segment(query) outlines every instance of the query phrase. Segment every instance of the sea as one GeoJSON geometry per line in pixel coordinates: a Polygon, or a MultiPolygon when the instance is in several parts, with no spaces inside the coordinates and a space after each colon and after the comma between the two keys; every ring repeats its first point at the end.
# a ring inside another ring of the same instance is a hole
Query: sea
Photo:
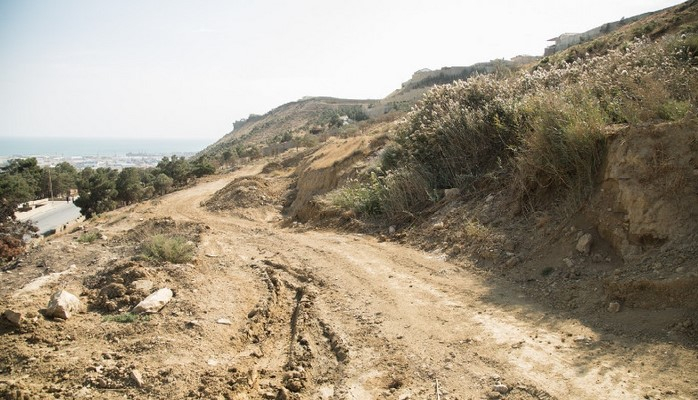
{"type": "Polygon", "coordinates": [[[195,154],[216,141],[212,139],[140,139],[106,138],[62,138],[50,137],[14,138],[0,137],[0,157],[6,158],[10,157],[55,156],[67,157],[82,156],[124,156],[132,154],[152,155],[195,154]]]}

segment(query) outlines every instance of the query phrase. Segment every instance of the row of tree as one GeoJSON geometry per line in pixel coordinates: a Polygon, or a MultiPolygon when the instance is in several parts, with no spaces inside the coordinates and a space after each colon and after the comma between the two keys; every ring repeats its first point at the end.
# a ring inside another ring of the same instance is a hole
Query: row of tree
{"type": "Polygon", "coordinates": [[[76,188],[77,170],[69,163],[63,162],[51,168],[47,167],[39,167],[35,158],[10,160],[8,164],[0,169],[0,196],[15,205],[41,198],[46,198],[52,195],[60,197],[67,195],[71,189],[76,188]]]}
{"type": "Polygon", "coordinates": [[[81,209],[81,213],[89,218],[97,214],[112,210],[119,206],[126,205],[163,195],[185,185],[193,179],[214,173],[217,168],[206,156],[190,161],[181,156],[164,157],[154,168],[135,168],[131,167],[120,170],[102,167],[98,168],[88,168],[78,171],[69,163],[64,162],[52,167],[39,167],[36,158],[14,159],[0,169],[0,259],[10,259],[21,253],[24,246],[23,237],[35,230],[29,225],[16,220],[15,213],[20,205],[32,200],[50,197],[66,198],[77,188],[79,196],[75,200],[75,204],[81,209]]]}
{"type": "Polygon", "coordinates": [[[81,213],[89,218],[97,214],[112,210],[119,206],[130,204],[166,194],[173,190],[185,186],[192,178],[213,174],[217,168],[208,158],[203,157],[190,161],[183,157],[173,156],[163,158],[155,168],[137,168],[131,167],[125,168],[120,171],[109,168],[85,168],[80,172],[76,181],[79,196],[74,203],[81,208],[81,213]]]}

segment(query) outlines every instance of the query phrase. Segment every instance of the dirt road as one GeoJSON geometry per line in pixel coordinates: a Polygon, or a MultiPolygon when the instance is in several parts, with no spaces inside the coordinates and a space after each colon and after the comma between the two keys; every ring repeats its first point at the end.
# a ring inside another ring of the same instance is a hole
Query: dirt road
{"type": "MultiPolygon", "coordinates": [[[[204,225],[195,264],[166,266],[148,275],[174,289],[175,299],[151,319],[124,325],[104,320],[100,314],[88,311],[62,323],[40,320],[29,333],[1,332],[7,368],[0,370],[0,389],[43,396],[95,398],[148,398],[447,399],[496,398],[519,399],[684,399],[697,398],[698,351],[665,341],[643,341],[631,336],[610,334],[577,320],[558,315],[527,299],[518,288],[467,265],[452,265],[438,254],[423,252],[367,236],[292,228],[283,230],[276,224],[207,211],[198,205],[233,179],[229,176],[169,195],[160,202],[138,205],[99,222],[107,236],[115,237],[145,221],[169,217],[179,224],[194,223],[204,225]],[[110,376],[112,386],[95,384],[94,376],[110,376]],[[142,374],[142,382],[135,382],[133,369],[142,374]]],[[[75,258],[93,256],[94,267],[81,266],[47,284],[13,297],[6,288],[2,306],[27,310],[40,308],[53,290],[63,286],[79,291],[86,279],[112,260],[125,246],[105,245],[74,246],[66,235],[45,246],[72,246],[75,258]]]]}

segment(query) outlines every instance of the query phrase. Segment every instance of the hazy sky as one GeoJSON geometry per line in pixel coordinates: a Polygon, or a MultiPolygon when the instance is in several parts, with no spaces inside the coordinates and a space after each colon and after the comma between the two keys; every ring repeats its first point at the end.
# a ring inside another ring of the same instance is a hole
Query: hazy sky
{"type": "Polygon", "coordinates": [[[604,23],[681,3],[674,0],[475,1],[455,0],[358,0],[350,1],[316,0],[273,1],[231,0],[223,1],[147,0],[0,0],[0,137],[52,136],[210,138],[213,142],[231,130],[233,122],[252,113],[262,114],[277,106],[307,96],[328,96],[348,98],[381,98],[398,88],[418,69],[463,65],[524,54],[541,55],[548,39],[565,32],[582,32],[604,23]]]}

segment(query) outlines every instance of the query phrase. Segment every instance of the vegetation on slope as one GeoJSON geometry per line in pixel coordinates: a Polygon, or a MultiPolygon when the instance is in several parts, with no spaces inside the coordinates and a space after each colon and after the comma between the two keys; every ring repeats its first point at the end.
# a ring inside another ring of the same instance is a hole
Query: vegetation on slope
{"type": "Polygon", "coordinates": [[[646,38],[633,40],[616,49],[609,49],[602,55],[579,57],[571,61],[563,58],[556,62],[546,60],[530,70],[507,77],[484,75],[433,88],[397,127],[393,143],[384,151],[380,165],[365,176],[330,196],[338,207],[351,209],[364,215],[379,214],[394,224],[409,219],[442,196],[444,189],[457,188],[467,195],[475,195],[485,188],[508,187],[510,197],[517,207],[532,210],[558,199],[581,199],[588,194],[603,160],[609,127],[614,124],[639,124],[660,120],[676,120],[695,115],[698,89],[698,35],[688,34],[666,36],[654,42],[646,38]]]}
{"type": "Polygon", "coordinates": [[[254,159],[266,155],[278,154],[293,147],[303,147],[315,145],[322,138],[341,135],[346,136],[360,130],[358,122],[369,119],[369,114],[375,115],[379,110],[372,109],[377,100],[349,100],[324,97],[312,97],[285,104],[274,109],[263,115],[252,115],[248,118],[234,123],[234,130],[198,154],[230,165],[245,159],[254,159]],[[349,121],[343,120],[344,116],[348,117],[349,121]]]}

